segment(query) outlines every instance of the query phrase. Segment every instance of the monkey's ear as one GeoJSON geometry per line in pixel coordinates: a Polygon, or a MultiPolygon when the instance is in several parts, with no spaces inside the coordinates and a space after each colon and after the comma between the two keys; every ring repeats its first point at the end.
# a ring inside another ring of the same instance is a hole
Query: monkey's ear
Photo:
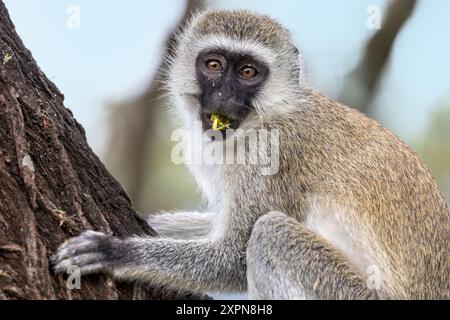
{"type": "Polygon", "coordinates": [[[298,48],[294,46],[294,52],[297,56],[299,53],[299,49],[298,48]]]}

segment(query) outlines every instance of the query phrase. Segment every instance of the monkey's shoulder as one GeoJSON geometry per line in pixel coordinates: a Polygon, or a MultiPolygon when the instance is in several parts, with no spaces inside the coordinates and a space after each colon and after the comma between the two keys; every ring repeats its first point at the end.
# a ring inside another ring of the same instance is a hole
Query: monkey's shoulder
{"type": "Polygon", "coordinates": [[[338,102],[334,101],[326,96],[312,89],[304,90],[298,104],[289,113],[271,122],[268,126],[271,129],[278,129],[283,140],[296,142],[304,146],[314,145],[321,148],[326,147],[337,147],[340,149],[348,150],[359,146],[364,148],[371,145],[390,149],[408,153],[415,153],[408,146],[389,130],[376,121],[368,117],[359,111],[355,109],[338,102]]]}
{"type": "Polygon", "coordinates": [[[389,130],[360,112],[335,101],[313,90],[304,91],[304,96],[296,109],[287,117],[281,118],[271,123],[271,129],[278,129],[280,133],[280,147],[281,161],[292,167],[295,162],[299,162],[299,167],[305,168],[305,162],[308,166],[320,167],[328,173],[334,172],[341,177],[345,175],[351,176],[372,177],[379,180],[382,176],[389,180],[425,181],[435,187],[435,182],[422,160],[414,150],[389,130]]]}

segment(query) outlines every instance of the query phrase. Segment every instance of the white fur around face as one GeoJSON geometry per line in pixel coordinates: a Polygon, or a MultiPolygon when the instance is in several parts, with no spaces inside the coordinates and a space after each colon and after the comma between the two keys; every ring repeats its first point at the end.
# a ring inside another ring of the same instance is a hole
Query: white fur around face
{"type": "Polygon", "coordinates": [[[173,106],[184,111],[194,112],[192,97],[197,96],[201,93],[197,82],[196,69],[196,60],[199,53],[205,50],[221,50],[229,52],[251,55],[268,66],[269,72],[261,90],[252,102],[260,119],[269,120],[277,116],[289,114],[294,109],[298,107],[299,93],[304,79],[302,75],[303,67],[300,54],[294,57],[292,52],[282,48],[276,51],[254,41],[234,39],[223,35],[213,35],[202,37],[197,35],[191,30],[186,30],[184,34],[179,37],[179,43],[176,56],[171,60],[167,85],[173,106]],[[298,78],[293,79],[293,70],[299,70],[300,74],[298,78]]]}

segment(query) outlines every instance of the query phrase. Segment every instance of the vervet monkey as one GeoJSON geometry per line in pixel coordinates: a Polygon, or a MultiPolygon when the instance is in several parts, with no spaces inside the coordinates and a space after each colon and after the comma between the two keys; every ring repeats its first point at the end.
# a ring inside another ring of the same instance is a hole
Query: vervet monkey
{"type": "Polygon", "coordinates": [[[204,145],[222,143],[237,137],[230,129],[279,131],[279,169],[274,175],[262,175],[257,164],[193,164],[189,167],[205,196],[210,211],[206,213],[189,212],[171,213],[150,216],[149,221],[161,237],[134,237],[122,239],[94,231],[88,231],[62,245],[54,257],[55,271],[62,274],[70,265],[78,265],[83,273],[106,272],[118,279],[143,281],[196,292],[211,291],[248,291],[251,299],[450,299],[450,261],[449,257],[450,217],[446,202],[436,182],[415,152],[385,128],[356,111],[333,101],[306,86],[300,54],[286,29],[273,19],[246,11],[206,11],[195,15],[179,33],[174,57],[170,57],[167,85],[173,107],[186,130],[191,130],[195,121],[200,121],[204,130],[217,127],[220,122],[227,130],[219,130],[225,140],[201,140],[204,145]]]}

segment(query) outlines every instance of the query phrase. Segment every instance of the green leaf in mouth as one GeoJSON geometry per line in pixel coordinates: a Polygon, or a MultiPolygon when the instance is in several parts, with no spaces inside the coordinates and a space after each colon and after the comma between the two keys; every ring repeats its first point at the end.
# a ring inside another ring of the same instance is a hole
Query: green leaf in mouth
{"type": "Polygon", "coordinates": [[[211,113],[212,128],[213,130],[218,131],[223,131],[230,127],[231,123],[231,122],[226,116],[219,114],[213,113],[212,115],[211,113]]]}

